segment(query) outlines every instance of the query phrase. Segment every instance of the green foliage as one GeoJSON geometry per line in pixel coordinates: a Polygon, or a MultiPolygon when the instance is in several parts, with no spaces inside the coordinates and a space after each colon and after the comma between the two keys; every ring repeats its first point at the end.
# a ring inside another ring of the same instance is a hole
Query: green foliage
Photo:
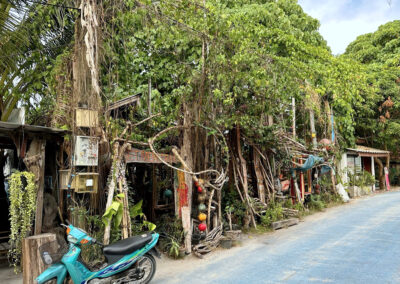
{"type": "MultiPolygon", "coordinates": [[[[104,228],[105,226],[100,215],[92,215],[90,211],[83,206],[76,206],[72,211],[71,209],[72,220],[74,220],[74,225],[78,227],[82,228],[87,231],[90,236],[95,238],[98,240],[102,240],[104,235],[104,228]]],[[[97,245],[90,244],[86,244],[81,246],[82,251],[81,256],[84,262],[85,263],[92,267],[100,263],[104,260],[104,256],[102,252],[102,247],[97,245]]],[[[114,236],[113,237],[111,243],[115,241],[114,236]]]]}
{"type": "Polygon", "coordinates": [[[123,212],[123,201],[124,195],[125,194],[121,193],[114,197],[114,199],[110,207],[106,208],[106,210],[102,217],[102,221],[106,227],[112,220],[114,221],[112,224],[114,228],[118,228],[122,220],[123,212]]]}
{"type": "Polygon", "coordinates": [[[368,172],[364,170],[360,173],[357,173],[353,174],[350,170],[348,173],[349,181],[349,185],[352,186],[357,186],[361,188],[365,188],[364,187],[373,185],[375,182],[375,178],[368,172]]]}
{"type": "Polygon", "coordinates": [[[184,233],[181,220],[175,218],[167,215],[163,215],[157,223],[158,232],[160,233],[160,237],[159,244],[162,251],[166,253],[170,256],[174,258],[179,258],[179,250],[183,242],[184,233]]]}
{"type": "Polygon", "coordinates": [[[22,242],[23,238],[27,237],[31,229],[32,224],[36,207],[36,186],[34,174],[29,172],[14,172],[9,179],[9,191],[10,205],[9,209],[10,215],[10,222],[11,230],[9,242],[10,248],[8,255],[10,261],[14,266],[16,271],[18,271],[22,252],[22,242]]]}
{"type": "Polygon", "coordinates": [[[245,217],[246,209],[246,205],[242,202],[241,201],[239,196],[236,190],[235,191],[231,191],[228,189],[222,191],[222,207],[225,208],[225,211],[230,211],[232,219],[232,223],[242,227],[243,223],[243,218],[245,217]]]}
{"type": "Polygon", "coordinates": [[[318,211],[322,211],[325,207],[326,209],[326,203],[322,200],[321,195],[317,194],[311,194],[310,196],[310,200],[308,204],[307,203],[308,209],[318,211]]]}
{"type": "Polygon", "coordinates": [[[263,215],[261,217],[261,223],[263,226],[270,227],[272,223],[283,219],[284,217],[282,204],[278,202],[270,202],[267,207],[267,209],[263,215]]]}
{"type": "Polygon", "coordinates": [[[149,231],[153,231],[156,229],[156,225],[146,220],[146,217],[142,211],[142,209],[143,199],[136,204],[130,207],[130,214],[132,225],[132,232],[134,233],[138,233],[142,232],[146,229],[149,231]]]}

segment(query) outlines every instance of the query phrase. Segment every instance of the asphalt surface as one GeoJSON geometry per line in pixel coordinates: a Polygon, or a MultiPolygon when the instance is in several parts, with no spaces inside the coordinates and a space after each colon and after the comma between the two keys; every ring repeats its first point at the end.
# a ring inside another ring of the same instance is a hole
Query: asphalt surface
{"type": "Polygon", "coordinates": [[[349,204],[332,208],[324,212],[307,218],[298,225],[269,234],[257,237],[253,240],[247,241],[240,247],[216,252],[201,261],[191,257],[188,262],[184,260],[177,262],[161,261],[159,265],[160,272],[156,272],[154,283],[317,283],[400,283],[400,192],[390,192],[352,201],[349,204]]]}

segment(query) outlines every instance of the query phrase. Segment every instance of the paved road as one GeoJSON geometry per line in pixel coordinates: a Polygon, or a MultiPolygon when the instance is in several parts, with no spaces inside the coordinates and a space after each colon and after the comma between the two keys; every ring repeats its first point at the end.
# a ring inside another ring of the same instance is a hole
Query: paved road
{"type": "Polygon", "coordinates": [[[255,240],[247,242],[241,247],[215,253],[205,260],[190,259],[186,265],[182,260],[174,265],[169,261],[159,263],[160,273],[154,278],[154,283],[317,283],[400,283],[400,192],[391,192],[353,201],[350,204],[330,209],[326,212],[309,217],[303,222],[296,226],[259,237],[255,240]]]}

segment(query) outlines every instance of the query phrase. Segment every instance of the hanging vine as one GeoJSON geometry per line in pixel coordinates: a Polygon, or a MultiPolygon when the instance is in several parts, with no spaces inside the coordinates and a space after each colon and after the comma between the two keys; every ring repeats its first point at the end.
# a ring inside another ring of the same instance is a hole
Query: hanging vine
{"type": "Polygon", "coordinates": [[[22,241],[27,235],[31,229],[33,219],[36,206],[36,187],[34,174],[29,172],[16,172],[11,175],[9,181],[10,187],[9,191],[10,199],[10,222],[11,230],[9,243],[10,245],[10,249],[8,255],[10,261],[14,266],[16,271],[19,269],[20,259],[22,252],[22,241]]]}

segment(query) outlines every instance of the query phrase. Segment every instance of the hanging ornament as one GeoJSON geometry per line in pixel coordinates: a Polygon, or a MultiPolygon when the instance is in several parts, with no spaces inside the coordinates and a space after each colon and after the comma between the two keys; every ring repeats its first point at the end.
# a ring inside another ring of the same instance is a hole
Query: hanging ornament
{"type": "Polygon", "coordinates": [[[172,191],[170,189],[166,189],[164,192],[164,196],[167,198],[171,197],[172,195],[172,191]]]}
{"type": "Polygon", "coordinates": [[[201,222],[206,220],[207,216],[206,214],[202,213],[201,212],[198,216],[198,220],[201,221],[201,222]]]}
{"type": "Polygon", "coordinates": [[[197,186],[197,189],[198,193],[202,193],[203,191],[203,189],[199,186],[197,186]]]}
{"type": "Polygon", "coordinates": [[[199,184],[196,180],[194,183],[197,188],[199,185],[199,184]]]}
{"type": "Polygon", "coordinates": [[[206,224],[202,223],[198,225],[198,229],[201,231],[205,231],[207,228],[206,224]]]}
{"type": "Polygon", "coordinates": [[[203,211],[207,209],[206,208],[205,204],[201,203],[201,205],[200,203],[198,207],[199,211],[203,211]]]}

